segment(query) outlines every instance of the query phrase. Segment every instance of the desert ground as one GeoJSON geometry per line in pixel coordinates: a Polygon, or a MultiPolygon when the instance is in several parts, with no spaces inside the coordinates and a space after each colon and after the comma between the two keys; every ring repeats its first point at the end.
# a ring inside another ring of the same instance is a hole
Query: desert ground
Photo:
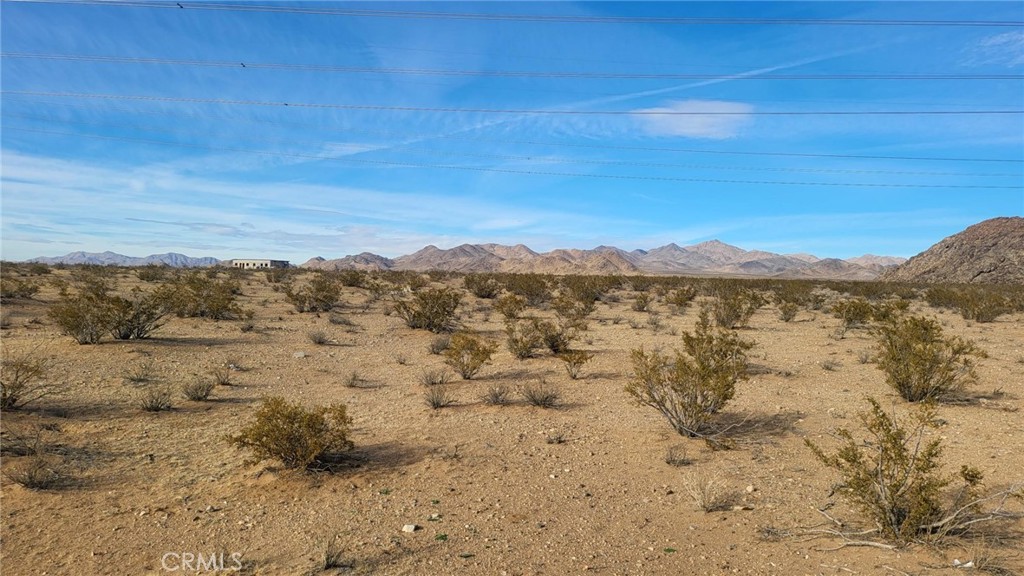
{"type": "MultiPolygon", "coordinates": [[[[764,304],[738,333],[756,344],[748,353],[749,374],[719,418],[741,424],[727,446],[681,437],[656,410],[636,404],[624,390],[632,372],[631,349],[680,349],[682,332],[693,330],[704,295],[676,314],[657,296],[651,306],[657,316],[631,309],[637,293],[620,287],[602,297],[573,346],[595,354],[574,380],[550,352],[519,361],[506,348],[503,320],[491,301],[463,293],[458,322],[500,345],[492,360],[471,380],[454,379],[449,386],[457,403],[434,410],[424,400],[423,372],[446,366],[429,348],[437,334],[408,327],[391,309],[409,290],[381,297],[364,288],[343,287],[340,305],[330,313],[299,313],[261,272],[240,276],[237,303],[253,317],[224,320],[170,317],[150,338],[80,345],[57,328],[46,312],[60,297],[53,278],[71,279],[67,269],[41,276],[42,289],[32,297],[4,299],[3,354],[29,353],[47,360],[46,380],[60,392],[1,415],[5,434],[36,434],[63,466],[64,485],[40,491],[2,477],[2,569],[4,576],[197,573],[180,565],[183,554],[224,555],[223,572],[253,574],[633,574],[754,575],[949,574],[981,570],[953,566],[971,561],[991,574],[1024,573],[1020,519],[996,524],[975,538],[949,538],[940,546],[921,543],[893,548],[858,544],[821,531],[870,527],[836,488],[839,477],[813,457],[805,437],[830,450],[840,444],[831,433],[840,426],[864,438],[859,418],[871,396],[902,419],[916,408],[895,394],[872,359],[876,336],[861,327],[837,336],[840,321],[824,309],[801,309],[793,321],[782,322],[773,303],[764,304]],[[257,461],[225,440],[249,423],[262,398],[274,395],[312,407],[343,402],[353,420],[351,454],[332,472],[294,472],[271,460],[257,461]],[[143,389],[211,378],[216,371],[230,376],[206,401],[189,401],[176,391],[170,411],[147,412],[138,405],[143,389]],[[508,406],[489,405],[480,400],[489,387],[504,383],[514,390],[542,379],[561,394],[556,408],[533,407],[516,394],[508,406]],[[716,480],[727,504],[711,513],[700,509],[689,491],[707,479],[716,480]],[[132,385],[125,376],[148,364],[152,382],[132,385]],[[326,549],[341,551],[339,566],[324,569],[326,549]],[[688,461],[670,466],[665,457],[671,449],[688,461]],[[313,330],[328,334],[324,345],[310,341],[313,330]]],[[[947,333],[970,339],[985,351],[970,402],[938,405],[941,426],[925,434],[942,438],[944,471],[952,476],[965,463],[984,471],[986,488],[997,489],[1024,479],[1024,315],[1018,311],[981,324],[915,299],[910,312],[936,317],[947,333]]],[[[130,270],[119,269],[115,277],[118,292],[153,287],[130,270]]],[[[3,456],[3,471],[11,472],[32,456],[3,456]]],[[[463,290],[459,276],[429,280],[463,290]]],[[[525,313],[553,317],[543,306],[525,313]]],[[[299,270],[296,284],[314,276],[299,270]]]]}

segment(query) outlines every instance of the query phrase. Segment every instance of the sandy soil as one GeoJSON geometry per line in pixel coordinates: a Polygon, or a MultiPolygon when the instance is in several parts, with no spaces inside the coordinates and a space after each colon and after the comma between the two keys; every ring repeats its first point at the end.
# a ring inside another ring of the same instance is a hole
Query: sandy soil
{"type": "MultiPolygon", "coordinates": [[[[680,331],[692,329],[697,309],[673,316],[658,302],[663,328],[656,333],[646,323],[647,314],[630,310],[632,294],[622,291],[620,302],[600,303],[577,347],[596,353],[579,380],[570,380],[559,360],[548,355],[519,362],[505,348],[500,314],[488,312],[489,302],[466,296],[460,309],[463,323],[502,343],[500,350],[475,380],[452,382],[458,405],[440,410],[427,408],[419,378],[424,369],[443,367],[442,358],[427,351],[434,334],[409,328],[361,289],[346,288],[341,313],[357,326],[331,325],[326,314],[298,314],[259,274],[243,282],[242,305],[255,311],[257,330],[243,334],[238,322],[175,318],[148,340],[79,345],[56,330],[44,312],[58,294],[48,286],[33,300],[7,300],[2,308],[11,325],[2,332],[5,351],[31,349],[51,359],[48,378],[66,392],[3,416],[5,429],[48,424],[47,439],[67,453],[74,484],[60,490],[32,491],[2,479],[2,571],[4,575],[197,573],[180,569],[180,553],[224,554],[224,572],[230,573],[235,552],[249,574],[758,574],[956,574],[952,561],[987,561],[1008,571],[1024,572],[1020,535],[1024,521],[1005,527],[1006,539],[941,548],[918,546],[894,550],[843,545],[842,540],[783,535],[832,524],[819,509],[856,527],[859,517],[832,489],[837,477],[812,458],[804,437],[834,448],[829,432],[840,425],[861,432],[856,416],[870,395],[902,415],[911,408],[889,389],[876,365],[859,361],[874,343],[867,332],[853,329],[840,341],[831,337],[839,321],[822,312],[802,311],[794,322],[782,323],[771,305],[759,310],[741,334],[757,343],[750,355],[755,374],[743,383],[723,416],[762,426],[735,449],[712,451],[704,442],[678,437],[658,412],[632,403],[624,391],[633,347],[680,347],[680,331]],[[248,422],[261,397],[278,394],[310,406],[345,402],[354,421],[353,465],[335,474],[298,474],[271,462],[245,465],[249,455],[224,441],[248,422]],[[173,411],[148,414],[137,406],[137,390],[123,381],[126,371],[150,361],[160,384],[176,386],[233,363],[232,386],[218,386],[209,402],[191,402],[176,394],[173,411]],[[541,378],[558,388],[564,400],[558,409],[533,408],[519,399],[505,407],[488,406],[479,399],[489,386],[503,381],[515,389],[541,378]],[[718,478],[735,497],[729,510],[707,513],[698,509],[686,488],[701,476],[718,478]],[[349,567],[322,571],[323,552],[333,540],[349,567]],[[693,463],[680,467],[665,464],[666,451],[681,445],[693,463]],[[335,343],[317,346],[307,336],[314,328],[328,332],[335,343]],[[354,371],[361,378],[357,388],[345,385],[354,371]]],[[[1001,399],[974,405],[939,407],[946,468],[951,473],[967,462],[981,468],[990,488],[1024,480],[1024,341],[1024,318],[1018,314],[980,325],[915,302],[915,310],[937,316],[949,332],[975,340],[990,356],[980,363],[978,392],[1003,391],[1001,399]]],[[[8,456],[5,471],[21,459],[8,456]]],[[[124,275],[122,287],[138,281],[124,275]]]]}

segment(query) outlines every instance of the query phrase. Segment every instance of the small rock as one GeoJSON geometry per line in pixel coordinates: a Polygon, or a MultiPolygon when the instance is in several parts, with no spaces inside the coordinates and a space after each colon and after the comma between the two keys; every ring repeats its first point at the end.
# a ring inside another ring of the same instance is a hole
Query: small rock
{"type": "Polygon", "coordinates": [[[298,359],[304,358],[306,357],[306,353],[304,351],[301,351],[293,353],[292,357],[298,359]]]}
{"type": "Polygon", "coordinates": [[[412,533],[420,529],[420,526],[419,526],[415,524],[408,524],[403,526],[402,531],[406,533],[412,533]]]}
{"type": "Polygon", "coordinates": [[[752,485],[748,485],[745,489],[746,492],[748,493],[752,493],[755,491],[755,487],[752,485]]]}

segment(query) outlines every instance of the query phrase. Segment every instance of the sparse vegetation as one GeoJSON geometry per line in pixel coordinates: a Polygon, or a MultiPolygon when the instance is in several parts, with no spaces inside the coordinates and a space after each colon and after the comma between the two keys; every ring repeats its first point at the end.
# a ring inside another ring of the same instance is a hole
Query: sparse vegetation
{"type": "Polygon", "coordinates": [[[962,391],[967,385],[976,381],[973,359],[985,354],[972,343],[959,337],[945,337],[939,323],[931,319],[918,316],[897,317],[879,327],[878,354],[878,368],[885,373],[887,382],[905,399],[911,402],[945,399],[962,391]]]}
{"type": "Polygon", "coordinates": [[[545,380],[541,379],[540,381],[524,385],[522,391],[523,397],[528,404],[536,407],[548,409],[557,407],[561,398],[560,392],[554,387],[548,384],[545,380]]]}
{"type": "Polygon", "coordinates": [[[568,350],[558,355],[558,358],[563,361],[568,375],[573,380],[578,379],[581,373],[583,366],[593,358],[593,354],[582,350],[568,350]]]}
{"type": "Polygon", "coordinates": [[[193,380],[182,385],[182,393],[188,400],[195,401],[207,401],[215,386],[215,381],[201,378],[196,378],[193,380]]]}
{"type": "Polygon", "coordinates": [[[318,273],[305,285],[295,290],[291,284],[285,284],[284,293],[287,300],[292,303],[297,312],[328,312],[338,305],[341,293],[339,284],[334,277],[325,273],[318,273]]]}
{"type": "Polygon", "coordinates": [[[439,369],[426,369],[421,373],[420,380],[421,384],[428,387],[444,385],[451,382],[453,375],[449,370],[443,368],[439,369]]]}
{"type": "Polygon", "coordinates": [[[734,497],[723,480],[718,475],[701,472],[693,472],[686,477],[684,484],[685,489],[698,508],[706,513],[724,510],[730,506],[734,497]]]}
{"type": "Polygon", "coordinates": [[[497,348],[497,345],[486,341],[472,332],[462,331],[452,335],[449,348],[444,352],[445,362],[450,366],[464,379],[472,379],[489,360],[497,348]]]}
{"type": "Polygon", "coordinates": [[[683,332],[685,354],[677,351],[673,360],[656,351],[646,352],[641,348],[632,351],[633,375],[625,389],[638,403],[659,410],[679,434],[686,436],[700,436],[705,433],[711,420],[734,395],[736,381],[747,379],[745,351],[754,345],[741,339],[732,332],[712,329],[708,315],[702,311],[694,332],[683,332]]]}
{"type": "Polygon", "coordinates": [[[409,327],[417,329],[424,329],[436,333],[453,331],[455,327],[455,314],[461,299],[461,294],[449,288],[423,290],[414,294],[411,301],[398,302],[395,306],[395,313],[404,320],[409,327]]]}
{"type": "Polygon", "coordinates": [[[512,354],[518,359],[522,360],[535,356],[538,349],[543,346],[542,337],[534,322],[524,321],[508,321],[505,326],[507,347],[512,354]]]}
{"type": "Polygon", "coordinates": [[[714,300],[709,306],[717,326],[730,329],[746,325],[755,312],[765,303],[763,297],[751,290],[735,288],[737,289],[720,290],[714,300]]]}
{"type": "Polygon", "coordinates": [[[157,412],[170,410],[173,406],[171,390],[165,386],[151,385],[143,388],[140,392],[138,401],[140,406],[144,411],[153,412],[157,412]]]}
{"type": "Polygon", "coordinates": [[[876,526],[882,538],[899,543],[966,533],[981,523],[1008,516],[1002,506],[1007,496],[1020,493],[1019,485],[987,497],[979,495],[983,476],[977,468],[965,465],[960,470],[957,489],[948,494],[943,491],[955,480],[941,473],[941,439],[926,439],[925,430],[936,426],[936,417],[933,405],[922,405],[914,415],[909,426],[886,413],[876,400],[869,398],[870,411],[859,416],[869,436],[869,442],[858,442],[848,430],[840,429],[835,433],[842,443],[837,452],[829,454],[808,439],[806,444],[824,465],[839,472],[842,478],[842,492],[876,526]],[[993,501],[999,503],[996,509],[984,510],[983,505],[993,501]]]}
{"type": "Polygon", "coordinates": [[[351,423],[345,405],[340,403],[309,409],[276,396],[265,398],[256,412],[253,421],[237,434],[227,439],[235,447],[251,450],[257,460],[268,459],[278,460],[287,468],[310,468],[320,464],[327,464],[331,458],[352,448],[353,444],[349,438],[351,423]]]}
{"type": "Polygon", "coordinates": [[[0,364],[0,409],[7,410],[14,410],[50,395],[54,394],[59,391],[59,387],[46,379],[48,361],[36,350],[29,350],[17,351],[4,350],[0,364]]]}
{"type": "Polygon", "coordinates": [[[428,352],[433,355],[440,355],[450,347],[450,335],[445,334],[441,334],[432,338],[428,346],[428,352]]]}
{"type": "Polygon", "coordinates": [[[506,384],[496,384],[490,386],[487,390],[482,399],[485,404],[503,406],[509,404],[511,401],[511,390],[506,384]]]}
{"type": "Polygon", "coordinates": [[[454,405],[456,401],[451,391],[447,385],[436,385],[428,388],[424,395],[424,399],[428,406],[435,410],[454,405]]]}
{"type": "Polygon", "coordinates": [[[307,336],[311,343],[318,345],[328,345],[331,341],[329,334],[322,330],[314,330],[307,333],[307,336]]]}

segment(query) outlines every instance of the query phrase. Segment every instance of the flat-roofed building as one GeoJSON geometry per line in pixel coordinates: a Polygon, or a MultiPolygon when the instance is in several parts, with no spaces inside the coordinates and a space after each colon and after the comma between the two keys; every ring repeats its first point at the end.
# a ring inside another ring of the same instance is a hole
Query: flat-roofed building
{"type": "Polygon", "coordinates": [[[233,268],[252,269],[284,268],[288,268],[290,265],[289,261],[262,259],[234,259],[230,261],[233,268]]]}

